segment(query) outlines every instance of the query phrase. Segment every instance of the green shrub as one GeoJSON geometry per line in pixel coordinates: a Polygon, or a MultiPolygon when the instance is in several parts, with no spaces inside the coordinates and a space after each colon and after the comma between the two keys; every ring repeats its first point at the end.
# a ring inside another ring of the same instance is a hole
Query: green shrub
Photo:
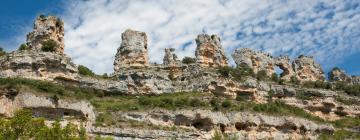
{"type": "Polygon", "coordinates": [[[210,102],[211,107],[212,106],[215,111],[219,110],[220,108],[220,106],[219,101],[220,103],[219,99],[214,97],[214,99],[213,97],[211,101],[210,102]]]}
{"type": "Polygon", "coordinates": [[[78,72],[80,75],[87,76],[95,76],[95,73],[93,71],[86,67],[82,65],[79,65],[78,68],[78,72]]]}
{"type": "Polygon", "coordinates": [[[230,108],[232,105],[231,101],[227,100],[224,100],[222,103],[222,107],[226,108],[230,108]]]}
{"type": "Polygon", "coordinates": [[[182,59],[182,63],[187,64],[191,64],[196,62],[196,59],[191,57],[185,57],[182,59]]]}
{"type": "Polygon", "coordinates": [[[222,67],[218,69],[218,73],[219,73],[224,77],[229,77],[230,76],[230,72],[231,72],[233,68],[226,66],[224,67],[222,67]]]}
{"type": "Polygon", "coordinates": [[[278,74],[274,73],[271,75],[271,80],[275,82],[279,82],[280,79],[279,78],[278,74]]]}
{"type": "Polygon", "coordinates": [[[0,47],[0,56],[4,56],[6,53],[2,47],[0,47]]]}
{"type": "Polygon", "coordinates": [[[342,129],[340,130],[336,130],[334,134],[325,134],[323,133],[319,135],[318,139],[321,140],[343,140],[347,139],[356,140],[360,139],[360,134],[356,132],[352,132],[342,129]]]}
{"type": "Polygon", "coordinates": [[[45,19],[46,17],[46,16],[42,14],[39,16],[41,19],[45,19]]]}
{"type": "Polygon", "coordinates": [[[18,50],[29,50],[30,48],[25,44],[21,44],[18,50]]]}
{"type": "Polygon", "coordinates": [[[42,45],[41,50],[45,52],[55,52],[56,50],[59,46],[59,44],[55,41],[51,39],[43,42],[42,41],[42,45]]]}
{"type": "Polygon", "coordinates": [[[194,98],[190,100],[190,106],[195,107],[203,106],[201,105],[204,103],[200,102],[202,101],[197,98],[194,98]]]}
{"type": "Polygon", "coordinates": [[[59,121],[52,123],[52,127],[48,127],[45,123],[45,120],[41,118],[32,118],[32,112],[27,110],[22,110],[16,112],[14,117],[10,119],[4,119],[0,118],[0,139],[14,140],[19,139],[52,139],[85,140],[86,138],[86,133],[85,128],[77,126],[73,124],[69,123],[64,127],[62,128],[59,121]]]}
{"type": "Polygon", "coordinates": [[[330,83],[318,80],[316,81],[307,81],[303,83],[302,84],[303,87],[310,88],[316,88],[327,89],[331,89],[331,85],[330,83]]]}
{"type": "Polygon", "coordinates": [[[257,72],[256,77],[257,79],[262,81],[268,79],[268,78],[267,74],[265,70],[260,70],[262,71],[258,71],[258,74],[257,72]]]}
{"type": "Polygon", "coordinates": [[[295,76],[291,76],[290,81],[290,83],[292,83],[296,85],[299,85],[300,84],[300,80],[295,76]]]}

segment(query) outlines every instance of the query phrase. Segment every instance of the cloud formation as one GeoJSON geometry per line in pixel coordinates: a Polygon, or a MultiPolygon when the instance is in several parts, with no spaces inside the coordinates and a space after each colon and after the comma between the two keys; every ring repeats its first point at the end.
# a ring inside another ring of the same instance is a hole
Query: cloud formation
{"type": "Polygon", "coordinates": [[[98,73],[112,73],[114,56],[121,42],[121,33],[129,28],[146,32],[149,38],[149,53],[150,61],[161,63],[164,53],[164,48],[173,47],[181,58],[185,56],[193,56],[196,46],[194,40],[199,33],[218,34],[222,39],[222,43],[229,57],[234,49],[244,47],[265,51],[274,55],[287,54],[295,58],[298,54],[314,55],[318,62],[325,64],[327,69],[342,61],[342,57],[360,52],[360,26],[360,2],[355,0],[266,0],[262,1],[250,0],[208,0],[204,1],[194,0],[140,0],[136,1],[130,0],[98,0],[94,1],[70,1],[63,16],[65,23],[66,36],[65,40],[66,46],[65,52],[73,58],[76,63],[83,64],[93,69],[98,73]]]}

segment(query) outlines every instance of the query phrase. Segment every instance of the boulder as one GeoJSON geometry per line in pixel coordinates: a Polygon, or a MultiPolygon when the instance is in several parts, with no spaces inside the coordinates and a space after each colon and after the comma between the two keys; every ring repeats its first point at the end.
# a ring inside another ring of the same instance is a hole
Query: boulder
{"type": "Polygon", "coordinates": [[[197,36],[196,41],[197,46],[195,54],[197,63],[198,63],[202,66],[209,67],[221,67],[228,66],[228,60],[226,57],[225,52],[221,45],[220,38],[216,35],[210,35],[212,36],[205,34],[201,34],[197,36]]]}
{"type": "Polygon", "coordinates": [[[148,63],[148,53],[147,55],[148,50],[147,37],[146,33],[129,29],[122,33],[122,41],[121,45],[118,49],[115,57],[114,66],[114,71],[117,72],[121,69],[121,67],[142,66],[146,66],[148,63]]]}
{"type": "Polygon", "coordinates": [[[28,34],[27,35],[27,41],[26,39],[27,45],[31,50],[38,51],[42,51],[42,47],[45,41],[52,41],[56,44],[51,44],[57,46],[53,52],[60,54],[64,54],[64,24],[62,20],[56,17],[52,16],[39,16],[36,20],[34,24],[34,30],[28,34]]]}

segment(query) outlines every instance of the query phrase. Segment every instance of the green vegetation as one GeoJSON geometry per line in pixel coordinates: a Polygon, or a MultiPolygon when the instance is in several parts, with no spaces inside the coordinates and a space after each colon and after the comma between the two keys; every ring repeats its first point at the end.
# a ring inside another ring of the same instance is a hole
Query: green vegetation
{"type": "Polygon", "coordinates": [[[79,65],[78,68],[78,72],[80,75],[87,76],[95,76],[95,73],[93,71],[86,67],[82,65],[79,65]]]}
{"type": "Polygon", "coordinates": [[[69,123],[64,128],[60,127],[60,122],[58,121],[52,123],[52,127],[45,126],[45,120],[41,118],[32,118],[31,112],[26,110],[15,112],[15,116],[9,120],[0,118],[0,140],[4,140],[33,139],[40,139],[63,140],[86,140],[86,133],[85,128],[81,127],[79,130],[77,125],[69,123]]]}
{"type": "Polygon", "coordinates": [[[0,47],[0,56],[4,56],[6,53],[2,47],[0,47]]]}
{"type": "Polygon", "coordinates": [[[360,97],[360,85],[350,85],[344,82],[337,82],[334,84],[334,88],[333,89],[337,90],[341,90],[345,92],[349,95],[356,96],[360,97]]]}
{"type": "Polygon", "coordinates": [[[356,118],[350,117],[344,117],[344,118],[337,120],[334,122],[333,122],[336,127],[343,128],[359,128],[360,126],[360,117],[354,117],[356,118]]]}
{"type": "Polygon", "coordinates": [[[280,81],[280,79],[278,75],[279,74],[273,73],[270,78],[271,80],[277,83],[281,82],[280,81]]]}
{"type": "Polygon", "coordinates": [[[360,105],[360,101],[356,99],[352,98],[348,98],[348,99],[338,96],[334,99],[336,99],[336,101],[343,103],[346,105],[360,105]]]}
{"type": "Polygon", "coordinates": [[[360,134],[355,132],[352,132],[341,129],[341,130],[336,131],[335,133],[330,135],[331,134],[326,134],[322,133],[318,138],[318,139],[323,140],[343,140],[347,139],[356,140],[360,140],[360,134]]]}
{"type": "Polygon", "coordinates": [[[42,41],[42,45],[41,50],[47,52],[55,52],[56,50],[59,46],[59,44],[55,41],[51,39],[43,42],[42,41]]]}
{"type": "Polygon", "coordinates": [[[18,50],[22,50],[20,51],[25,50],[29,50],[30,48],[25,44],[21,44],[18,50]]]}
{"type": "Polygon", "coordinates": [[[257,80],[263,81],[269,79],[269,76],[268,78],[267,74],[265,70],[260,70],[262,71],[258,71],[256,75],[257,80]]]}
{"type": "Polygon", "coordinates": [[[191,64],[196,62],[196,59],[191,57],[185,57],[182,59],[182,63],[187,64],[191,64]]]}
{"type": "Polygon", "coordinates": [[[330,83],[328,82],[318,80],[316,81],[307,81],[302,83],[302,87],[309,88],[316,88],[327,89],[331,89],[332,87],[330,83]]]}
{"type": "Polygon", "coordinates": [[[225,108],[229,108],[233,105],[232,104],[229,100],[224,100],[222,103],[222,107],[225,108]]]}
{"type": "Polygon", "coordinates": [[[246,66],[242,66],[240,67],[235,68],[231,67],[223,67],[218,69],[218,74],[219,72],[222,76],[227,77],[232,77],[234,80],[239,81],[243,81],[244,79],[244,77],[252,76],[253,78],[255,75],[252,69],[246,66]]]}
{"type": "Polygon", "coordinates": [[[325,96],[322,94],[322,93],[314,91],[298,90],[296,92],[296,98],[302,100],[310,100],[314,98],[317,98],[325,96]]]}
{"type": "Polygon", "coordinates": [[[290,83],[297,85],[301,84],[300,83],[300,81],[296,76],[292,76],[290,79],[290,83]]]}
{"type": "MultiPolygon", "coordinates": [[[[24,90],[28,91],[30,90],[41,93],[46,93],[46,95],[51,96],[56,95],[60,98],[73,97],[73,98],[82,99],[91,99],[97,96],[101,97],[105,95],[104,91],[92,89],[93,88],[80,88],[75,86],[64,86],[45,81],[35,80],[20,78],[0,78],[0,87],[11,88],[17,89],[20,90],[24,90]]],[[[115,94],[117,93],[113,93],[111,94],[115,94]]]]}
{"type": "Polygon", "coordinates": [[[212,135],[212,140],[238,140],[238,137],[234,136],[235,135],[230,135],[226,133],[223,133],[217,130],[217,132],[216,130],[213,136],[212,135]]]}

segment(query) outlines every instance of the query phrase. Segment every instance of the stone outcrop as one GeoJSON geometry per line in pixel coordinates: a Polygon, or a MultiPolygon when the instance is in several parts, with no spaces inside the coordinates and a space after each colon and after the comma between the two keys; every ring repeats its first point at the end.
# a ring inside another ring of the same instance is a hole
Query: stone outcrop
{"type": "Polygon", "coordinates": [[[275,73],[274,67],[277,66],[283,71],[280,75],[281,79],[288,81],[294,76],[301,81],[310,81],[325,80],[325,76],[321,66],[314,61],[313,57],[309,56],[305,56],[301,55],[295,60],[291,63],[289,62],[290,60],[288,56],[281,56],[276,58],[266,53],[261,52],[257,52],[247,48],[241,48],[236,50],[232,55],[234,60],[238,67],[243,67],[245,66],[253,69],[254,73],[258,73],[260,71],[265,71],[268,77],[275,73]]]}
{"type": "Polygon", "coordinates": [[[325,76],[323,71],[320,65],[316,63],[313,58],[314,57],[301,55],[296,59],[293,61],[292,65],[296,74],[296,77],[301,81],[310,81],[325,80],[325,76]]]}
{"type": "Polygon", "coordinates": [[[26,51],[16,51],[11,53],[10,53],[3,57],[0,57],[0,77],[20,77],[34,79],[44,80],[48,80],[52,81],[55,77],[61,77],[69,79],[74,79],[78,76],[77,71],[77,66],[73,63],[72,63],[70,58],[65,55],[48,52],[26,51]]]}
{"type": "Polygon", "coordinates": [[[258,73],[260,71],[265,71],[268,76],[270,76],[275,72],[274,70],[275,62],[273,57],[269,54],[261,52],[257,52],[247,48],[241,48],[236,50],[235,50],[233,54],[232,55],[233,58],[238,67],[242,67],[245,66],[253,69],[254,73],[258,73]]]}
{"type": "Polygon", "coordinates": [[[118,72],[121,67],[142,66],[144,66],[148,64],[148,56],[147,54],[148,50],[147,37],[146,33],[133,30],[129,29],[122,33],[122,42],[120,47],[118,48],[114,63],[114,72],[118,72]]]}
{"type": "MultiPolygon", "coordinates": [[[[170,127],[175,126],[190,130],[196,134],[194,139],[211,139],[215,130],[219,130],[224,133],[235,135],[240,139],[316,139],[319,132],[332,134],[335,130],[331,125],[319,124],[300,118],[294,117],[272,116],[261,114],[246,112],[214,112],[207,110],[195,109],[197,110],[178,110],[174,111],[160,110],[156,110],[145,112],[119,112],[115,115],[130,120],[153,124],[153,125],[170,127]]],[[[177,131],[179,136],[183,136],[181,131],[177,131]]],[[[174,138],[180,138],[175,135],[174,138]]]]}
{"type": "Polygon", "coordinates": [[[218,81],[214,81],[208,86],[208,90],[214,94],[215,95],[221,96],[232,99],[236,99],[236,97],[241,96],[244,100],[255,101],[258,96],[256,95],[257,91],[256,87],[248,87],[240,85],[233,81],[221,80],[220,78],[218,81]]]}
{"type": "Polygon", "coordinates": [[[360,83],[360,76],[350,76],[345,73],[346,72],[338,68],[335,68],[333,69],[328,73],[329,79],[329,81],[334,82],[344,82],[348,84],[357,85],[359,85],[360,83]]]}
{"type": "Polygon", "coordinates": [[[290,65],[290,60],[288,56],[279,56],[281,57],[277,57],[275,61],[275,65],[279,67],[283,72],[280,74],[280,78],[286,81],[290,81],[291,77],[295,75],[294,69],[293,68],[291,64],[290,65]]]}
{"type": "Polygon", "coordinates": [[[180,60],[178,60],[178,58],[176,54],[174,53],[175,49],[173,48],[165,48],[165,54],[163,60],[163,64],[167,66],[172,66],[176,65],[174,66],[181,64],[180,60]]]}
{"type": "Polygon", "coordinates": [[[39,16],[36,20],[34,24],[34,30],[27,35],[27,41],[26,39],[27,45],[31,50],[40,51],[42,50],[43,43],[47,41],[51,40],[57,44],[57,48],[55,48],[55,53],[63,54],[64,52],[64,24],[62,20],[56,17],[52,16],[39,16]]]}
{"type": "Polygon", "coordinates": [[[350,83],[351,81],[351,77],[350,77],[343,71],[338,68],[335,68],[331,70],[328,75],[329,75],[329,80],[332,81],[336,82],[339,81],[350,83]]]}
{"type": "Polygon", "coordinates": [[[205,34],[201,34],[197,36],[196,41],[197,46],[195,54],[197,63],[201,65],[201,66],[212,67],[221,67],[228,66],[228,59],[227,59],[223,48],[221,45],[220,38],[216,35],[210,35],[212,36],[205,34]]]}
{"type": "Polygon", "coordinates": [[[72,119],[70,118],[77,119],[86,120],[91,122],[95,122],[95,114],[92,106],[89,102],[81,101],[72,102],[60,99],[55,98],[51,98],[44,96],[39,96],[32,93],[26,92],[18,91],[14,89],[0,89],[0,114],[6,117],[10,117],[14,115],[15,111],[22,109],[30,109],[35,117],[43,117],[47,119],[54,120],[59,118],[62,119],[66,118],[67,119],[72,119]]]}

